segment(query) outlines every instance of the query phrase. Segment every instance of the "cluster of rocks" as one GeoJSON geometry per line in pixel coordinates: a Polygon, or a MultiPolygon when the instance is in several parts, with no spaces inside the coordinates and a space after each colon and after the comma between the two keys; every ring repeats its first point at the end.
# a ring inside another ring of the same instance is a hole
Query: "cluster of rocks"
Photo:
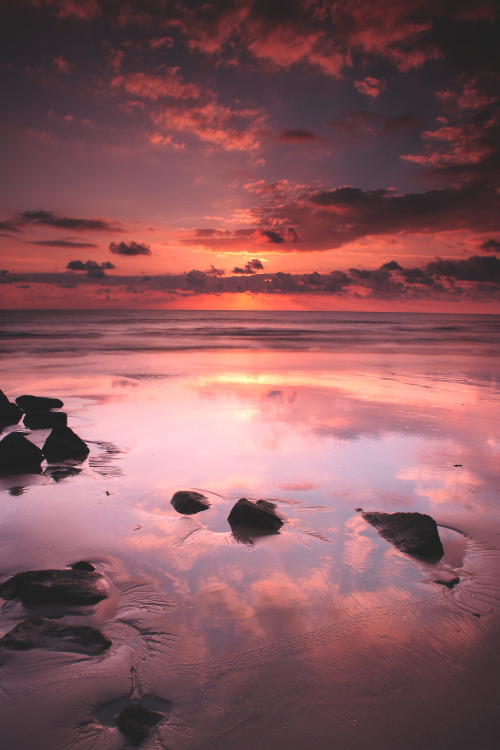
{"type": "MultiPolygon", "coordinates": [[[[26,608],[46,607],[53,605],[86,606],[95,604],[109,596],[109,591],[102,575],[88,561],[80,561],[64,569],[51,569],[19,572],[0,585],[0,598],[8,600],[18,599],[26,608]]],[[[16,651],[24,651],[38,648],[62,652],[74,652],[92,656],[99,655],[111,647],[112,641],[98,629],[90,626],[70,624],[45,617],[31,616],[21,621],[0,639],[0,648],[16,651]]],[[[136,747],[147,738],[151,728],[163,718],[163,714],[150,709],[133,700],[115,717],[118,728],[136,747]]]]}
{"type": "Polygon", "coordinates": [[[6,395],[0,390],[0,430],[7,426],[18,424],[22,416],[24,427],[29,430],[52,429],[41,449],[22,433],[14,431],[7,434],[0,442],[0,473],[40,473],[43,459],[50,463],[68,460],[84,460],[89,452],[88,446],[67,424],[67,414],[58,410],[64,406],[60,399],[26,395],[19,396],[14,402],[10,402],[6,395]]]}
{"type": "MultiPolygon", "coordinates": [[[[235,536],[241,539],[249,539],[253,536],[277,533],[283,524],[282,520],[276,512],[276,504],[266,500],[252,501],[242,497],[232,508],[227,518],[229,524],[235,536]]],[[[210,503],[204,495],[194,491],[182,490],[176,492],[171,499],[171,504],[178,513],[186,515],[192,515],[210,508],[210,503]]]]}

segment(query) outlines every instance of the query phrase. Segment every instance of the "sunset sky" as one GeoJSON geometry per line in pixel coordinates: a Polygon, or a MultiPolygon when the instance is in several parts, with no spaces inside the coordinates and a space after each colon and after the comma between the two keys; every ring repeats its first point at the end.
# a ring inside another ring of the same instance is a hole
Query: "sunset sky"
{"type": "Polygon", "coordinates": [[[183,2],[168,0],[3,0],[0,4],[0,75],[2,80],[0,234],[0,307],[5,308],[148,308],[386,310],[500,312],[500,93],[500,13],[494,0],[338,0],[215,0],[183,2]]]}

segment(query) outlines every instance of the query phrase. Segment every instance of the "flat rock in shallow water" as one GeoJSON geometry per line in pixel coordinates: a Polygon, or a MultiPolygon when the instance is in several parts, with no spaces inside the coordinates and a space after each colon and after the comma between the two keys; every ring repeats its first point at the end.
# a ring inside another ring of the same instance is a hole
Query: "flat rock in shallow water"
{"type": "Polygon", "coordinates": [[[57,461],[70,459],[83,460],[89,454],[89,448],[83,440],[67,426],[53,427],[42,448],[43,454],[49,463],[57,462],[57,461]]]}
{"type": "Polygon", "coordinates": [[[56,570],[50,570],[26,571],[18,573],[0,585],[0,597],[7,599],[20,599],[24,606],[52,604],[88,605],[96,603],[109,596],[103,577],[98,571],[78,570],[56,570]]]}
{"type": "Polygon", "coordinates": [[[65,412],[55,411],[34,411],[25,413],[23,421],[25,427],[32,430],[39,429],[44,429],[67,425],[67,416],[65,412]]]}
{"type": "Polygon", "coordinates": [[[284,523],[275,512],[275,504],[264,500],[252,501],[242,497],[233,507],[227,519],[231,527],[236,526],[246,526],[266,529],[274,531],[278,531],[284,523]]]}
{"type": "Polygon", "coordinates": [[[206,510],[210,507],[210,503],[205,496],[200,493],[192,491],[177,491],[173,496],[171,500],[171,504],[178,513],[190,515],[206,510]]]}
{"type": "Polygon", "coordinates": [[[147,737],[152,726],[156,725],[163,717],[162,713],[153,711],[137,702],[133,702],[128,705],[116,718],[118,728],[131,742],[135,746],[140,745],[147,737]]]}
{"type": "Polygon", "coordinates": [[[41,463],[43,459],[42,451],[22,434],[18,432],[11,432],[4,437],[0,442],[0,472],[15,473],[23,472],[32,473],[39,473],[41,470],[41,463]]]}
{"type": "Polygon", "coordinates": [[[25,412],[34,411],[44,411],[56,408],[62,408],[64,404],[60,399],[47,397],[41,397],[30,395],[22,395],[15,399],[16,404],[25,412]]]}
{"type": "Polygon", "coordinates": [[[0,640],[0,647],[16,650],[26,650],[39,648],[56,651],[74,652],[95,655],[103,652],[112,645],[112,641],[104,635],[97,629],[93,627],[67,624],[43,618],[26,618],[0,640]]]}
{"type": "Polygon", "coordinates": [[[443,556],[444,550],[439,535],[436,522],[430,515],[413,512],[397,512],[393,513],[365,512],[361,509],[357,509],[365,520],[376,529],[383,538],[390,542],[399,550],[406,553],[423,557],[438,559],[443,556]]]}

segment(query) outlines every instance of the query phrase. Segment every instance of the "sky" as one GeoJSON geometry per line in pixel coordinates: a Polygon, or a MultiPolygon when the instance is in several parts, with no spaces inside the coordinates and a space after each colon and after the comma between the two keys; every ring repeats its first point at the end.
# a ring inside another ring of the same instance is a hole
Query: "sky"
{"type": "Polygon", "coordinates": [[[498,4],[492,0],[337,0],[213,0],[185,2],[163,0],[0,0],[0,73],[2,101],[0,116],[0,308],[58,308],[374,310],[500,313],[500,29],[498,4]]]}

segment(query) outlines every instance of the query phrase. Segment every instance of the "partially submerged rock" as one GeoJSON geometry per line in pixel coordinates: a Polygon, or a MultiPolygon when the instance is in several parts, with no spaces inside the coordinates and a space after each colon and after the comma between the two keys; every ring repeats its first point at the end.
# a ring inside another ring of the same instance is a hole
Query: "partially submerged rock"
{"type": "Polygon", "coordinates": [[[16,404],[25,412],[36,411],[46,411],[52,409],[62,408],[64,404],[60,399],[47,397],[41,397],[30,395],[22,395],[15,399],[16,404]]]}
{"type": "Polygon", "coordinates": [[[22,415],[22,410],[14,403],[10,402],[7,396],[0,390],[0,428],[16,424],[18,423],[22,415]]]}
{"type": "Polygon", "coordinates": [[[39,473],[41,470],[41,463],[43,459],[42,451],[22,434],[17,432],[11,432],[4,437],[0,442],[0,471],[6,473],[39,473]]]}
{"type": "Polygon", "coordinates": [[[406,553],[423,557],[438,559],[443,556],[444,550],[439,535],[436,522],[430,515],[413,512],[397,512],[393,513],[371,512],[366,512],[361,509],[356,509],[368,523],[374,527],[383,538],[390,542],[399,550],[406,553]]]}
{"type": "Polygon", "coordinates": [[[80,570],[93,571],[95,570],[95,566],[89,562],[87,561],[77,561],[69,566],[71,569],[76,570],[80,570]]]}
{"type": "Polygon", "coordinates": [[[284,523],[275,512],[276,505],[275,504],[265,500],[252,501],[242,497],[233,507],[227,519],[231,527],[243,526],[260,528],[274,531],[278,531],[284,523]]]}
{"type": "Polygon", "coordinates": [[[89,454],[89,449],[86,443],[70,428],[66,426],[54,427],[44,443],[42,450],[43,454],[49,463],[53,463],[62,460],[70,459],[83,460],[89,454]]]}
{"type": "Polygon", "coordinates": [[[146,739],[149,734],[151,727],[155,725],[163,718],[163,713],[152,711],[138,702],[132,702],[116,716],[117,725],[119,729],[131,742],[134,746],[138,746],[146,739]]]}
{"type": "Polygon", "coordinates": [[[20,623],[0,640],[0,645],[6,648],[16,650],[25,650],[40,648],[55,651],[61,651],[82,653],[92,655],[100,654],[112,645],[112,641],[94,627],[75,625],[53,621],[49,619],[33,617],[25,620],[20,623]]]}
{"type": "Polygon", "coordinates": [[[71,569],[63,570],[49,569],[48,570],[26,571],[18,573],[0,585],[0,597],[7,599],[20,599],[24,606],[32,606],[50,604],[92,605],[110,596],[103,577],[98,571],[71,569]]]}
{"type": "Polygon", "coordinates": [[[206,497],[202,494],[194,491],[185,491],[181,490],[174,493],[170,503],[178,513],[190,515],[206,510],[210,507],[210,503],[206,497]]]}
{"type": "Polygon", "coordinates": [[[25,414],[23,421],[25,427],[32,430],[52,428],[67,425],[67,416],[65,412],[55,411],[30,411],[25,414]]]}

